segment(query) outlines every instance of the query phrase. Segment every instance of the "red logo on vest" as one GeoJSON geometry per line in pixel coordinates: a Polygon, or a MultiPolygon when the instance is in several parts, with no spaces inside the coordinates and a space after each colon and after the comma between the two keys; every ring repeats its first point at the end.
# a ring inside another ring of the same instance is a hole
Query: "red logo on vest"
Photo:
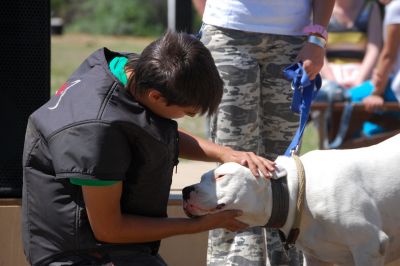
{"type": "Polygon", "coordinates": [[[80,82],[82,81],[80,80],[76,80],[69,83],[68,82],[64,83],[62,87],[57,91],[55,95],[58,96],[59,96],[57,102],[54,106],[50,107],[48,107],[49,110],[53,110],[57,108],[60,103],[62,98],[66,93],[69,89],[80,82]]]}
{"type": "Polygon", "coordinates": [[[56,91],[55,95],[58,96],[61,94],[62,94],[63,91],[67,88],[68,84],[67,82],[65,83],[56,91]]]}

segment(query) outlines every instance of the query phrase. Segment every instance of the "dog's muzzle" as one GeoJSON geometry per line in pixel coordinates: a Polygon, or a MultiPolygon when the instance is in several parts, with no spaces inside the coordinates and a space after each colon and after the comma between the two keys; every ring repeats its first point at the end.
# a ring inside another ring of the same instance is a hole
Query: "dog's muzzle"
{"type": "Polygon", "coordinates": [[[187,201],[190,197],[190,193],[195,190],[195,189],[193,185],[192,186],[188,186],[183,189],[182,192],[182,196],[184,201],[187,201]]]}
{"type": "Polygon", "coordinates": [[[190,198],[190,193],[193,191],[195,191],[195,187],[193,185],[191,186],[186,187],[182,190],[182,194],[183,202],[182,200],[183,205],[183,209],[185,213],[189,218],[194,218],[199,216],[193,215],[193,214],[189,212],[188,207],[188,201],[190,198]]]}

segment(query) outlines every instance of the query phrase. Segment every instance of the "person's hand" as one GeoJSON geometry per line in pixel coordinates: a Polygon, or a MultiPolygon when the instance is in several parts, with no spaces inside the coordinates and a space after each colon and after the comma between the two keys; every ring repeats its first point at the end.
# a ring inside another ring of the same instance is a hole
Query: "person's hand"
{"type": "Polygon", "coordinates": [[[255,177],[260,177],[259,170],[265,176],[263,177],[269,178],[272,176],[271,172],[275,171],[275,162],[269,160],[263,157],[259,156],[252,152],[238,151],[233,149],[226,147],[220,158],[222,162],[235,162],[240,164],[249,168],[255,177]]]}
{"type": "Polygon", "coordinates": [[[303,67],[307,74],[310,80],[314,80],[316,76],[320,71],[323,66],[324,63],[325,49],[317,45],[307,42],[306,42],[302,49],[300,51],[297,57],[297,60],[303,62],[303,67]]]}
{"type": "Polygon", "coordinates": [[[363,103],[365,107],[365,110],[369,112],[372,112],[378,109],[383,106],[384,102],[384,98],[378,95],[371,95],[363,99],[363,103]]]}
{"type": "Polygon", "coordinates": [[[193,219],[194,221],[199,223],[201,227],[201,231],[204,231],[219,228],[224,228],[230,231],[234,232],[245,229],[248,225],[236,219],[238,217],[242,215],[242,211],[238,210],[226,210],[217,213],[209,214],[193,219]]]}

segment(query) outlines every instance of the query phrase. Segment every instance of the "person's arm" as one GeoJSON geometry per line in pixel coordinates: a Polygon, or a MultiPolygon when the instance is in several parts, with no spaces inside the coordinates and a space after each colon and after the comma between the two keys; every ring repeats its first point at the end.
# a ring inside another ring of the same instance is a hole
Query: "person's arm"
{"type": "MultiPolygon", "coordinates": [[[[311,43],[307,41],[304,46],[299,53],[297,59],[303,61],[303,67],[306,72],[311,80],[315,79],[316,75],[318,74],[322,67],[324,63],[325,49],[315,44],[311,43]]],[[[312,0],[313,20],[313,24],[320,25],[326,28],[330,19],[335,1],[333,0],[312,0]]]]}
{"type": "Polygon", "coordinates": [[[335,1],[336,0],[314,0],[312,1],[313,7],[312,5],[313,15],[313,23],[316,24],[326,27],[327,27],[328,24],[332,13],[335,1]]]}
{"type": "Polygon", "coordinates": [[[370,18],[368,24],[368,31],[367,35],[368,37],[368,41],[365,55],[360,66],[360,69],[358,77],[350,83],[344,86],[348,88],[356,86],[360,84],[366,80],[370,78],[373,69],[377,62],[382,44],[383,40],[382,39],[382,20],[379,9],[377,4],[374,3],[371,12],[370,18]]]}
{"type": "Polygon", "coordinates": [[[179,131],[179,143],[180,157],[193,160],[205,161],[220,162],[222,163],[227,162],[236,162],[248,167],[255,176],[259,176],[258,169],[267,177],[272,175],[269,173],[275,170],[274,163],[260,156],[255,155],[253,152],[236,151],[229,147],[222,146],[193,135],[181,129],[179,131]]]}
{"type": "Polygon", "coordinates": [[[371,96],[365,98],[363,102],[367,111],[373,111],[381,106],[384,102],[383,97],[390,73],[396,60],[400,45],[400,24],[391,24],[386,26],[387,34],[385,42],[377,64],[377,66],[373,72],[372,81],[374,86],[374,90],[371,96]]]}
{"type": "Polygon", "coordinates": [[[374,93],[377,94],[383,95],[389,76],[391,72],[396,59],[397,54],[400,48],[400,24],[391,24],[386,27],[387,31],[387,38],[381,53],[379,57],[378,63],[373,75],[372,81],[375,87],[374,93]]]}
{"type": "Polygon", "coordinates": [[[233,231],[242,230],[248,226],[234,218],[241,215],[241,211],[235,210],[230,210],[208,215],[194,219],[186,218],[158,218],[130,215],[122,214],[120,203],[122,191],[122,181],[118,183],[110,186],[95,187],[91,186],[83,186],[82,189],[87,212],[90,224],[93,232],[97,240],[109,243],[139,243],[159,240],[168,237],[176,235],[196,233],[217,228],[224,228],[233,231]]]}

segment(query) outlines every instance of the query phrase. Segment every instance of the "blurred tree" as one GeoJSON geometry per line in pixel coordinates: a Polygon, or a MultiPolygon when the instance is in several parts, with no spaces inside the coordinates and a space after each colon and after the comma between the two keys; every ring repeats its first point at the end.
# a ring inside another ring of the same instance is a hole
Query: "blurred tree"
{"type": "Polygon", "coordinates": [[[95,34],[116,35],[128,35],[151,36],[160,35],[167,27],[167,1],[163,0],[87,0],[83,1],[79,0],[51,0],[51,6],[53,15],[63,17],[67,31],[75,31],[95,34]]]}

